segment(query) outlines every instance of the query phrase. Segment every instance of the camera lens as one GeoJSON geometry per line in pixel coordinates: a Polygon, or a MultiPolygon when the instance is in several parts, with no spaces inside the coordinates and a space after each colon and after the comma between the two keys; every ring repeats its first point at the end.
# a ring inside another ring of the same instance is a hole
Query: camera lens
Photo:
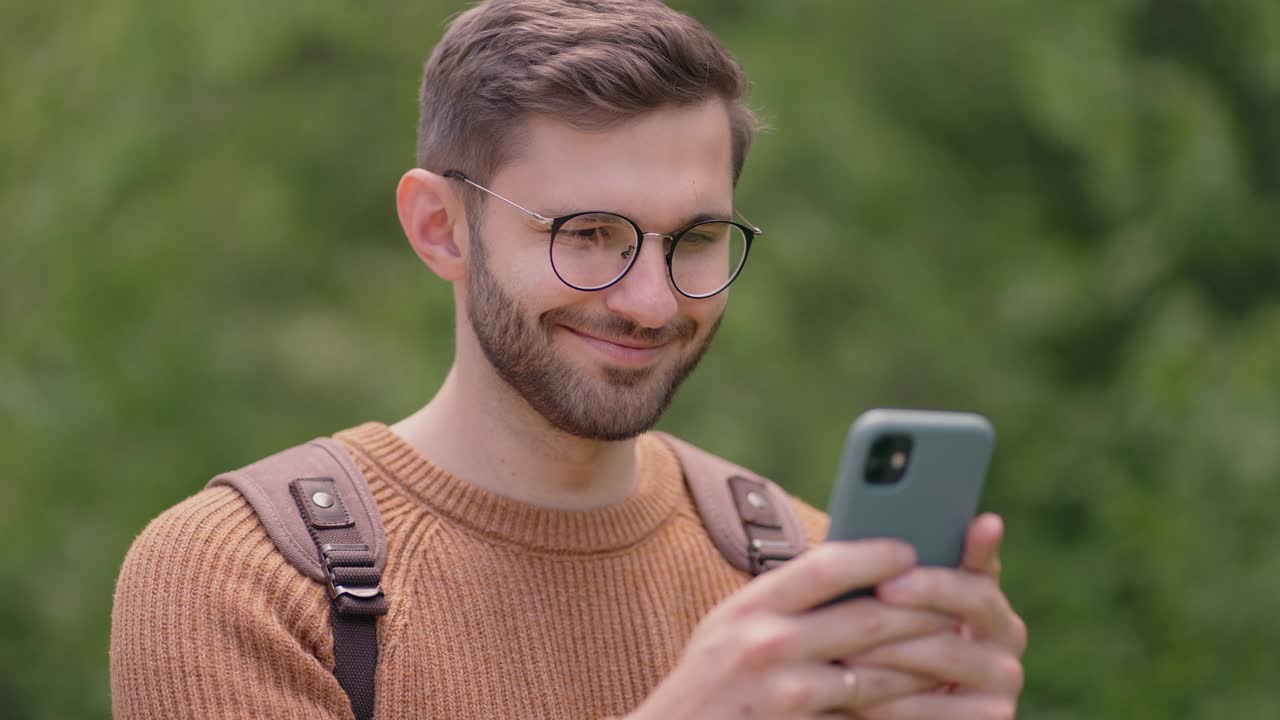
{"type": "Polygon", "coordinates": [[[878,438],[872,444],[864,470],[864,476],[867,483],[878,485],[891,485],[901,481],[910,463],[910,455],[913,443],[909,435],[886,435],[878,438]]]}

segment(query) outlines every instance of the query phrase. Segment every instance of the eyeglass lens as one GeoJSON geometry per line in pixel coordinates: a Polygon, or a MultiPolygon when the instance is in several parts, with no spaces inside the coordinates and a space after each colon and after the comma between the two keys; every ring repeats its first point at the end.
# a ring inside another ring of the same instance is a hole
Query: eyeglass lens
{"type": "MultiPolygon", "coordinates": [[[[558,228],[550,243],[553,268],[563,281],[581,290],[599,289],[616,281],[634,264],[640,239],[634,226],[625,218],[607,213],[589,213],[570,218],[558,228]]],[[[746,236],[740,227],[728,222],[710,221],[693,226],[680,237],[671,256],[671,274],[673,283],[684,294],[697,297],[715,294],[734,279],[744,260],[747,248],[746,236]]],[[[663,238],[663,254],[670,252],[670,240],[663,238]]]]}

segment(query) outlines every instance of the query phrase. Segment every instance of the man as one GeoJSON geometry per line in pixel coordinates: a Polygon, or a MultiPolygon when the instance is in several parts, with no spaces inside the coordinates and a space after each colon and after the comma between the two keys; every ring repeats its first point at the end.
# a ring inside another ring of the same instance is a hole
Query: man
{"type": "MultiPolygon", "coordinates": [[[[455,717],[628,718],[1006,718],[1015,715],[1026,632],[997,585],[1000,521],[985,515],[970,528],[963,570],[916,568],[910,548],[884,540],[823,545],[752,581],[720,557],[683,487],[679,464],[667,445],[647,433],[712,340],[755,229],[734,213],[733,192],[753,131],[741,70],[704,27],[656,2],[641,0],[491,0],[459,16],[428,60],[423,80],[418,166],[403,176],[395,195],[401,224],[418,258],[454,288],[456,361],[438,393],[420,411],[389,427],[373,422],[335,435],[366,475],[386,528],[389,557],[382,582],[393,604],[379,622],[376,718],[455,717]],[[813,609],[844,591],[874,585],[879,596],[813,609]]],[[[112,630],[112,689],[117,718],[351,717],[351,707],[335,679],[327,595],[285,561],[244,499],[229,487],[208,488],[160,516],[135,542],[119,578],[112,630]]],[[[821,513],[795,502],[813,543],[820,541],[826,520],[821,513]]]]}

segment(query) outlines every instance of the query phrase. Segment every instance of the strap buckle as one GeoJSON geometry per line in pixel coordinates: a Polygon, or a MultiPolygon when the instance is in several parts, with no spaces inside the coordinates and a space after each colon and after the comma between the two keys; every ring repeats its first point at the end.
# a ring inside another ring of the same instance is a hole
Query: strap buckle
{"type": "Polygon", "coordinates": [[[375,598],[383,594],[380,585],[372,587],[349,587],[342,585],[331,584],[329,587],[331,598],[336,598],[341,595],[347,595],[363,599],[370,599],[375,598]]]}
{"type": "Polygon", "coordinates": [[[780,510],[770,496],[767,483],[740,475],[730,477],[728,482],[743,529],[747,537],[747,558],[752,574],[756,575],[775,568],[796,556],[799,551],[792,539],[788,538],[780,510]]]}
{"type": "Polygon", "coordinates": [[[749,536],[748,551],[748,558],[752,567],[754,574],[759,574],[776,568],[795,557],[797,553],[792,543],[784,540],[777,540],[758,537],[752,537],[752,527],[748,524],[746,528],[749,536]]]}
{"type": "Polygon", "coordinates": [[[383,595],[383,591],[379,582],[361,585],[349,582],[340,582],[338,576],[342,568],[369,569],[374,568],[374,558],[366,543],[324,543],[319,548],[325,570],[327,588],[332,599],[336,599],[343,595],[362,600],[373,600],[383,595]],[[338,553],[350,553],[344,557],[338,553]]]}

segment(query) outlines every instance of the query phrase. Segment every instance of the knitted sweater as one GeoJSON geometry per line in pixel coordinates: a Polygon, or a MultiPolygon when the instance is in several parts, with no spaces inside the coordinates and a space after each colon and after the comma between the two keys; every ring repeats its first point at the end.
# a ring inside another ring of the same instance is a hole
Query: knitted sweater
{"type": "MultiPolygon", "coordinates": [[[[615,505],[592,511],[559,511],[528,505],[476,488],[433,465],[384,425],[371,423],[335,435],[352,453],[368,481],[387,530],[388,559],[382,582],[392,610],[379,620],[380,656],[376,679],[375,718],[598,718],[623,715],[635,708],[673,667],[700,617],[750,579],[725,561],[706,533],[682,481],[678,462],[665,443],[648,435],[638,438],[640,478],[632,496],[615,505]]],[[[217,487],[200,491],[151,522],[130,548],[118,580],[112,617],[110,665],[114,718],[352,718],[350,706],[335,677],[328,597],[324,587],[297,572],[275,548],[250,506],[233,488],[217,487]]],[[[819,541],[827,523],[823,514],[796,500],[796,508],[813,542],[819,541]]]]}

